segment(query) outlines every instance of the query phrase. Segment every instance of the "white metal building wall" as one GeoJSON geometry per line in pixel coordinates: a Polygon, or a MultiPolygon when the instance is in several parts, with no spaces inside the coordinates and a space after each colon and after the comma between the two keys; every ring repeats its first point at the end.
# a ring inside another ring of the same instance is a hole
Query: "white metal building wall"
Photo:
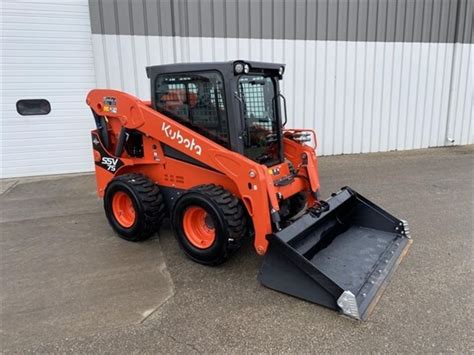
{"type": "Polygon", "coordinates": [[[458,144],[474,143],[472,72],[473,44],[455,44],[361,42],[203,38],[185,38],[114,35],[93,35],[94,51],[98,57],[96,64],[98,87],[116,88],[149,100],[150,89],[144,68],[148,65],[183,62],[243,59],[287,63],[282,90],[287,99],[289,119],[288,127],[316,128],[319,142],[318,153],[322,155],[412,149],[448,145],[447,134],[458,144]],[[458,56],[453,69],[453,46],[457,46],[458,56]],[[450,87],[452,94],[450,103],[450,87]]]}
{"type": "Polygon", "coordinates": [[[282,87],[288,103],[290,120],[288,126],[315,128],[319,138],[318,154],[358,153],[421,148],[453,144],[447,138],[458,144],[474,144],[473,99],[473,66],[472,21],[473,1],[444,2],[429,0],[416,2],[384,0],[380,1],[259,1],[251,2],[215,1],[151,1],[91,0],[91,11],[98,86],[120,89],[146,99],[151,97],[145,66],[177,62],[214,61],[241,59],[287,63],[282,87]],[[276,16],[278,3],[283,10],[280,20],[271,20],[267,36],[273,39],[255,38],[264,36],[269,16],[276,16]],[[319,35],[319,21],[326,21],[323,37],[319,35]],[[312,13],[317,13],[314,28],[309,30],[312,13]],[[365,30],[365,38],[358,40],[358,28],[365,30]],[[335,28],[331,33],[331,23],[336,23],[335,28]],[[351,25],[357,32],[351,34],[351,25]],[[283,33],[277,33],[282,25],[283,33]],[[238,22],[230,26],[227,22],[238,22]],[[325,11],[319,11],[323,4],[325,11]]]}
{"type": "Polygon", "coordinates": [[[85,98],[88,91],[96,86],[91,38],[88,0],[1,0],[2,11],[0,20],[2,29],[1,42],[2,52],[0,57],[2,70],[1,89],[1,125],[0,177],[13,177],[89,171],[93,169],[91,154],[90,131],[94,126],[90,111],[85,103],[85,98]],[[17,113],[15,105],[19,99],[47,99],[51,105],[51,111],[48,115],[30,116],[22,116],[17,113]]]}

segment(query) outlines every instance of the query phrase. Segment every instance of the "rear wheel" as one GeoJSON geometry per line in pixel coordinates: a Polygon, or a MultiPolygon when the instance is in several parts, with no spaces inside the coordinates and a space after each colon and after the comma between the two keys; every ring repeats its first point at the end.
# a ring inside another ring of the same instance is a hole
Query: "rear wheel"
{"type": "Polygon", "coordinates": [[[247,233],[247,218],[241,202],[231,193],[220,186],[211,184],[197,187],[184,194],[175,204],[172,214],[172,222],[177,240],[188,257],[201,264],[214,265],[224,262],[241,246],[243,238],[247,233]]]}
{"type": "Polygon", "coordinates": [[[119,236],[129,241],[141,241],[149,238],[159,227],[164,216],[164,205],[163,198],[157,185],[144,176],[139,174],[127,174],[113,178],[107,187],[104,198],[104,207],[109,223],[119,236]]]}

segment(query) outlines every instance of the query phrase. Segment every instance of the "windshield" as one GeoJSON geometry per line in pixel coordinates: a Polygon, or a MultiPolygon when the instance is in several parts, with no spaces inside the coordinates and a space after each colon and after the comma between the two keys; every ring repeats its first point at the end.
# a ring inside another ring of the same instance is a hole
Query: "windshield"
{"type": "Polygon", "coordinates": [[[239,94],[243,104],[243,111],[245,126],[245,134],[243,135],[244,147],[244,155],[256,162],[270,166],[281,162],[280,155],[280,130],[277,113],[275,108],[276,98],[275,84],[271,77],[260,75],[244,75],[239,78],[239,94]]]}

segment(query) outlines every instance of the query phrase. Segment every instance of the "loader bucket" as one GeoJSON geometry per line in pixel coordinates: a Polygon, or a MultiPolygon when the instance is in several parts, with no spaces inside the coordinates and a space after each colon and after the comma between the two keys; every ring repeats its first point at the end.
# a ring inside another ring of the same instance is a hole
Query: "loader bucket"
{"type": "Polygon", "coordinates": [[[388,281],[406,253],[412,241],[410,237],[407,223],[394,217],[347,186],[327,200],[324,209],[313,209],[284,229],[269,236],[269,246],[259,274],[259,281],[266,287],[337,310],[343,314],[361,320],[367,319],[383,291],[388,281]]]}

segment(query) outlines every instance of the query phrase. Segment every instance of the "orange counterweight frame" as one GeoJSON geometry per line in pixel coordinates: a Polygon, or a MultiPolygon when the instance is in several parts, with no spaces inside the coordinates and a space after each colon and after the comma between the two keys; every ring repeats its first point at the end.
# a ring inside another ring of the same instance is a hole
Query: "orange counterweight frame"
{"type": "MultiPolygon", "coordinates": [[[[266,237],[273,232],[271,215],[272,211],[279,211],[279,199],[285,199],[301,191],[308,191],[308,203],[311,207],[315,202],[315,194],[319,187],[316,153],[313,148],[283,137],[285,158],[291,161],[298,170],[298,174],[291,183],[279,186],[275,183],[279,178],[290,174],[287,162],[268,168],[220,145],[151,108],[150,103],[120,91],[97,89],[88,94],[86,102],[97,115],[106,118],[108,131],[112,146],[117,140],[122,127],[132,130],[137,130],[143,134],[143,158],[130,157],[125,153],[116,158],[110,149],[106,150],[99,138],[100,149],[108,156],[120,160],[121,164],[115,171],[108,171],[99,165],[102,155],[94,146],[95,169],[98,195],[102,198],[109,182],[117,175],[133,172],[144,174],[161,186],[172,187],[178,189],[187,190],[198,185],[213,183],[223,186],[241,199],[244,204],[253,223],[255,234],[254,248],[261,255],[266,252],[268,244],[266,237]],[[212,168],[209,169],[165,156],[160,142],[212,168]],[[109,96],[115,99],[113,110],[104,102],[109,96]],[[278,176],[272,173],[275,169],[279,172],[278,176]]],[[[98,131],[94,129],[92,135],[99,139],[98,131]]]]}

